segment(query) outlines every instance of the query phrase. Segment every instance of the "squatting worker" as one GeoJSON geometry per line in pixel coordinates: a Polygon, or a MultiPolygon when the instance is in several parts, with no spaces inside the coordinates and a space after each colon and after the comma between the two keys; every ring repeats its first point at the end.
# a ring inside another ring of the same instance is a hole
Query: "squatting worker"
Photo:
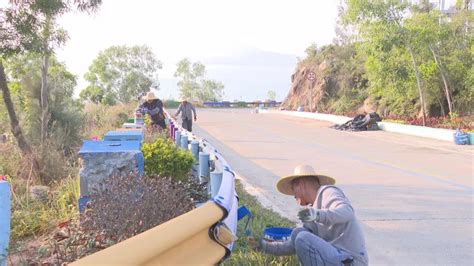
{"type": "Polygon", "coordinates": [[[153,92],[148,92],[144,98],[145,102],[140,106],[144,113],[149,115],[151,119],[151,123],[153,127],[153,125],[157,125],[164,129],[166,128],[165,117],[163,109],[163,104],[161,100],[157,98],[153,92]]]}
{"type": "Polygon", "coordinates": [[[193,105],[185,98],[184,98],[181,104],[180,104],[176,113],[174,116],[176,118],[181,112],[182,124],[183,128],[189,131],[190,132],[192,132],[192,123],[193,113],[194,115],[194,121],[196,121],[197,120],[196,111],[193,105]]]}
{"type": "Polygon", "coordinates": [[[251,243],[259,250],[266,253],[277,255],[291,255],[296,253],[301,265],[368,265],[368,258],[363,231],[350,202],[341,189],[335,186],[335,179],[331,177],[317,174],[311,166],[301,165],[294,169],[293,175],[280,178],[277,184],[277,190],[284,194],[294,196],[298,204],[306,207],[298,212],[299,219],[303,222],[303,226],[294,228],[290,238],[286,241],[269,241],[264,239],[251,243]]]}

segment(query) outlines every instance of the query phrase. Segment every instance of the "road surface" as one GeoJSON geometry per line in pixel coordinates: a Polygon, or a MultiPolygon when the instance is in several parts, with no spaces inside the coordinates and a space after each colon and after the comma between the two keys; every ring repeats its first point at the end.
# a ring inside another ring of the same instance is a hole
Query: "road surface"
{"type": "Polygon", "coordinates": [[[474,264],[473,221],[473,146],[459,146],[446,142],[385,132],[344,132],[328,128],[332,123],[274,114],[252,114],[250,109],[198,109],[198,122],[194,124],[194,133],[209,140],[224,156],[233,169],[241,176],[249,192],[257,196],[264,205],[295,221],[298,208],[293,198],[276,192],[275,184],[280,176],[289,175],[297,164],[310,164],[319,172],[335,177],[338,184],[351,200],[358,216],[363,225],[369,254],[369,264],[374,265],[468,265],[474,264]]]}

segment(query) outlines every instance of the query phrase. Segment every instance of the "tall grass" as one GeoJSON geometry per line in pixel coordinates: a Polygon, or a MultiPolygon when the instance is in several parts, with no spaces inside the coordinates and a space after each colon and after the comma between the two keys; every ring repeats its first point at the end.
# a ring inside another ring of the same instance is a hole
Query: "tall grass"
{"type": "Polygon", "coordinates": [[[76,216],[78,212],[76,207],[79,194],[79,183],[78,178],[71,177],[67,177],[53,185],[51,192],[48,196],[47,200],[43,201],[35,200],[30,197],[28,192],[30,185],[27,181],[20,179],[9,179],[12,186],[11,191],[12,197],[11,202],[12,206],[11,229],[11,241],[13,246],[19,240],[29,236],[37,236],[43,234],[58,223],[62,221],[68,220],[76,216]]]}
{"type": "MultiPolygon", "coordinates": [[[[43,234],[62,221],[70,219],[78,215],[77,204],[79,193],[79,187],[77,175],[79,171],[79,165],[77,153],[80,143],[65,141],[69,132],[65,131],[47,139],[43,145],[34,146],[34,151],[38,159],[44,180],[35,180],[28,175],[29,170],[24,165],[24,161],[13,138],[7,143],[0,143],[0,174],[8,176],[11,184],[11,191],[12,195],[11,240],[12,245],[28,236],[37,236],[43,234]],[[50,186],[50,192],[46,201],[36,201],[31,199],[28,192],[31,186],[41,184],[50,186]]],[[[127,105],[108,106],[96,105],[86,105],[83,129],[82,136],[88,138],[94,135],[101,136],[106,132],[121,126],[132,113],[137,103],[132,103],[127,105]]]]}
{"type": "Polygon", "coordinates": [[[137,105],[137,102],[133,102],[126,104],[119,104],[112,106],[103,105],[99,104],[94,104],[90,103],[85,106],[85,112],[86,116],[85,121],[85,128],[84,130],[85,134],[84,138],[90,138],[93,136],[97,136],[101,137],[107,132],[121,127],[123,123],[127,122],[129,117],[133,116],[133,112],[137,105]]]}

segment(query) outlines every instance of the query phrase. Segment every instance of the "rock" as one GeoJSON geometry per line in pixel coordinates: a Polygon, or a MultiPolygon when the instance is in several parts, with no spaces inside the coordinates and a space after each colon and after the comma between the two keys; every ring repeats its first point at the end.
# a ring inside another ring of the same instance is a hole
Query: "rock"
{"type": "Polygon", "coordinates": [[[137,171],[137,154],[139,151],[135,152],[120,152],[82,154],[82,167],[80,171],[80,182],[81,196],[87,195],[96,191],[104,190],[103,184],[105,180],[113,176],[127,176],[137,171]]]}
{"type": "Polygon", "coordinates": [[[330,92],[330,77],[325,76],[326,69],[328,64],[327,62],[323,62],[320,66],[302,66],[296,69],[295,73],[291,76],[292,84],[288,95],[282,104],[282,108],[289,110],[297,110],[297,108],[301,106],[305,110],[311,110],[315,111],[320,102],[327,97],[330,92]],[[307,79],[307,74],[313,71],[316,75],[316,79],[312,82],[307,79]]]}
{"type": "Polygon", "coordinates": [[[365,98],[363,105],[361,106],[357,109],[357,113],[361,114],[362,113],[369,113],[376,112],[377,110],[377,108],[375,104],[371,98],[370,97],[366,99],[365,98]]]}
{"type": "Polygon", "coordinates": [[[36,186],[34,186],[30,187],[30,191],[29,189],[31,199],[42,202],[44,203],[48,201],[50,192],[50,188],[48,186],[44,186],[38,185],[36,186]]]}

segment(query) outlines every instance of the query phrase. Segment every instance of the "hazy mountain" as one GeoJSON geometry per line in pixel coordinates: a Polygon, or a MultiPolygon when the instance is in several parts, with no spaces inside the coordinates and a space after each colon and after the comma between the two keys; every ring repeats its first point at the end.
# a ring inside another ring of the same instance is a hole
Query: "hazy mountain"
{"type": "Polygon", "coordinates": [[[216,57],[204,59],[203,62],[206,66],[209,65],[233,65],[256,66],[292,66],[294,67],[297,61],[297,57],[295,55],[283,54],[271,52],[264,51],[254,48],[246,48],[241,50],[230,56],[224,57],[216,57]]]}
{"type": "MultiPolygon", "coordinates": [[[[266,99],[268,90],[274,90],[277,95],[277,100],[283,100],[287,94],[291,84],[291,76],[297,64],[297,59],[296,55],[282,54],[264,51],[253,48],[246,48],[237,50],[229,56],[214,57],[201,60],[190,59],[193,61],[199,61],[205,64],[208,78],[223,82],[225,86],[224,95],[225,100],[245,100],[249,101],[266,99]]],[[[176,84],[177,80],[173,78],[160,78],[161,85],[161,89],[158,93],[162,98],[177,97],[179,94],[178,89],[176,84]]]]}

